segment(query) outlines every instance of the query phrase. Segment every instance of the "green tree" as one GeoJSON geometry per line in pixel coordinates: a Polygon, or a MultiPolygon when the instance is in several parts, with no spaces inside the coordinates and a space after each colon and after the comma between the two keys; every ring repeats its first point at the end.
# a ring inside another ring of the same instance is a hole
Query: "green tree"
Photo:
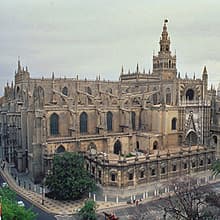
{"type": "Polygon", "coordinates": [[[91,200],[87,200],[84,205],[80,210],[78,213],[80,217],[80,219],[85,220],[95,220],[97,219],[96,214],[96,204],[95,202],[91,200]]]}
{"type": "Polygon", "coordinates": [[[36,218],[37,215],[30,209],[26,209],[23,207],[18,206],[15,195],[15,193],[7,187],[5,187],[0,189],[0,193],[2,206],[2,219],[9,220],[31,220],[37,219],[36,218]]]}
{"type": "Polygon", "coordinates": [[[212,165],[212,170],[214,175],[218,175],[220,172],[220,160],[218,160],[214,161],[214,163],[212,165]]]}
{"type": "Polygon", "coordinates": [[[96,186],[94,181],[87,172],[84,167],[84,159],[82,155],[75,153],[66,152],[62,154],[56,155],[53,160],[53,167],[52,171],[46,178],[45,184],[50,192],[47,196],[60,200],[75,200],[81,198],[89,192],[94,191],[96,186]]]}

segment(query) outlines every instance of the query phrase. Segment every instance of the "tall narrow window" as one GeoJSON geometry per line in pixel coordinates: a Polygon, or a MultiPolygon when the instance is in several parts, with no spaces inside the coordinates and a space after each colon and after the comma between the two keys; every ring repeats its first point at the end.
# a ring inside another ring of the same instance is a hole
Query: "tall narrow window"
{"type": "Polygon", "coordinates": [[[66,96],[68,96],[68,89],[69,88],[65,87],[62,89],[62,93],[66,96]]]}
{"type": "Polygon", "coordinates": [[[88,132],[87,127],[87,123],[88,117],[86,113],[84,111],[82,114],[81,112],[80,119],[80,133],[87,133],[88,132]]]}
{"type": "Polygon", "coordinates": [[[59,116],[55,113],[53,113],[50,117],[50,134],[53,135],[58,135],[59,133],[59,116]]]}
{"type": "Polygon", "coordinates": [[[107,131],[112,131],[112,122],[113,116],[112,112],[108,111],[110,112],[107,112],[107,131]]]}
{"type": "Polygon", "coordinates": [[[194,90],[190,89],[189,88],[186,92],[186,100],[187,100],[191,101],[194,100],[194,90]]]}
{"type": "Polygon", "coordinates": [[[157,94],[153,94],[153,104],[156,105],[157,103],[157,94]]]}
{"type": "Polygon", "coordinates": [[[171,128],[172,130],[176,130],[176,126],[177,120],[178,119],[174,118],[172,120],[171,128]]]}
{"type": "Polygon", "coordinates": [[[154,141],[153,146],[153,150],[157,150],[158,148],[158,142],[156,141],[154,141]]]}
{"type": "Polygon", "coordinates": [[[170,88],[167,88],[166,91],[166,104],[169,105],[171,104],[171,92],[170,88]]]}
{"type": "Polygon", "coordinates": [[[136,122],[135,124],[136,116],[135,112],[132,112],[131,115],[132,126],[132,130],[137,130],[135,129],[136,127],[136,122]]]}

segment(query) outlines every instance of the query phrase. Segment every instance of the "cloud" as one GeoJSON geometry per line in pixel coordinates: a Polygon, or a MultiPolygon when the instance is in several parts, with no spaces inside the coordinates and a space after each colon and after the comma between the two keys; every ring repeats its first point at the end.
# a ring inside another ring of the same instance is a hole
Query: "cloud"
{"type": "Polygon", "coordinates": [[[164,19],[169,18],[168,28],[171,39],[172,50],[177,52],[177,64],[180,71],[184,76],[185,72],[200,74],[205,63],[211,71],[212,77],[218,80],[216,73],[218,73],[220,57],[219,51],[220,23],[219,17],[220,3],[216,0],[185,1],[178,2],[173,0],[161,1],[157,0],[151,1],[141,0],[137,2],[130,0],[105,0],[101,1],[95,0],[91,1],[69,0],[64,1],[54,0],[49,1],[43,0],[34,1],[24,0],[9,0],[2,3],[0,9],[0,24],[1,28],[0,43],[1,52],[0,57],[1,77],[0,86],[3,87],[7,80],[12,81],[17,57],[21,56],[22,62],[29,66],[32,77],[50,76],[53,71],[60,75],[72,77],[77,73],[82,77],[95,78],[100,72],[104,78],[118,80],[122,63],[126,70],[135,69],[136,63],[147,70],[152,67],[152,56],[153,50],[158,51],[158,44],[164,19]]]}

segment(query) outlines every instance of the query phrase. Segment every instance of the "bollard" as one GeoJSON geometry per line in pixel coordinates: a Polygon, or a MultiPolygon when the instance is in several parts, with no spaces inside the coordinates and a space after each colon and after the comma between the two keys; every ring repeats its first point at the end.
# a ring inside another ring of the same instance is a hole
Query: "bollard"
{"type": "Polygon", "coordinates": [[[91,198],[91,192],[89,192],[89,198],[91,198]]]}
{"type": "Polygon", "coordinates": [[[118,205],[119,200],[118,202],[118,194],[116,197],[116,202],[118,205]]]}
{"type": "Polygon", "coordinates": [[[148,198],[149,194],[148,196],[148,192],[147,190],[145,194],[147,195],[144,197],[148,198]]]}
{"type": "Polygon", "coordinates": [[[145,193],[143,193],[143,199],[145,199],[145,193]]]}
{"type": "Polygon", "coordinates": [[[105,198],[105,202],[107,202],[107,195],[105,195],[104,200],[105,198]]]}
{"type": "Polygon", "coordinates": [[[93,199],[95,203],[96,200],[96,194],[93,194],[93,199]]]}

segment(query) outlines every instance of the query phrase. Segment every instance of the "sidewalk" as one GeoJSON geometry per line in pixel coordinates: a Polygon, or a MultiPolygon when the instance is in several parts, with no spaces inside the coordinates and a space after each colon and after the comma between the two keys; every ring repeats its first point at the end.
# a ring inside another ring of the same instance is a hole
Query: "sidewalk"
{"type": "MultiPolygon", "coordinates": [[[[119,189],[115,190],[115,188],[102,188],[100,192],[94,195],[90,195],[91,199],[97,200],[98,197],[99,201],[96,201],[98,208],[98,213],[107,209],[118,209],[124,207],[131,207],[127,203],[128,200],[142,199],[142,202],[146,202],[154,200],[168,195],[169,191],[165,186],[165,181],[159,181],[156,183],[142,185],[135,187],[131,187],[127,189],[119,189]]],[[[73,201],[59,201],[50,199],[46,197],[42,197],[43,194],[38,190],[34,190],[37,192],[30,191],[28,184],[31,183],[27,176],[21,180],[26,181],[27,185],[18,184],[18,175],[16,181],[9,173],[7,165],[6,165],[5,169],[0,171],[5,180],[9,183],[7,184],[20,195],[36,206],[40,208],[49,213],[60,215],[70,215],[74,213],[83,206],[85,200],[73,201]],[[42,206],[42,199],[44,200],[44,204],[42,206]]],[[[212,183],[220,181],[220,179],[216,179],[211,175],[211,171],[205,171],[207,172],[195,173],[193,175],[201,184],[205,184],[212,183]]]]}

